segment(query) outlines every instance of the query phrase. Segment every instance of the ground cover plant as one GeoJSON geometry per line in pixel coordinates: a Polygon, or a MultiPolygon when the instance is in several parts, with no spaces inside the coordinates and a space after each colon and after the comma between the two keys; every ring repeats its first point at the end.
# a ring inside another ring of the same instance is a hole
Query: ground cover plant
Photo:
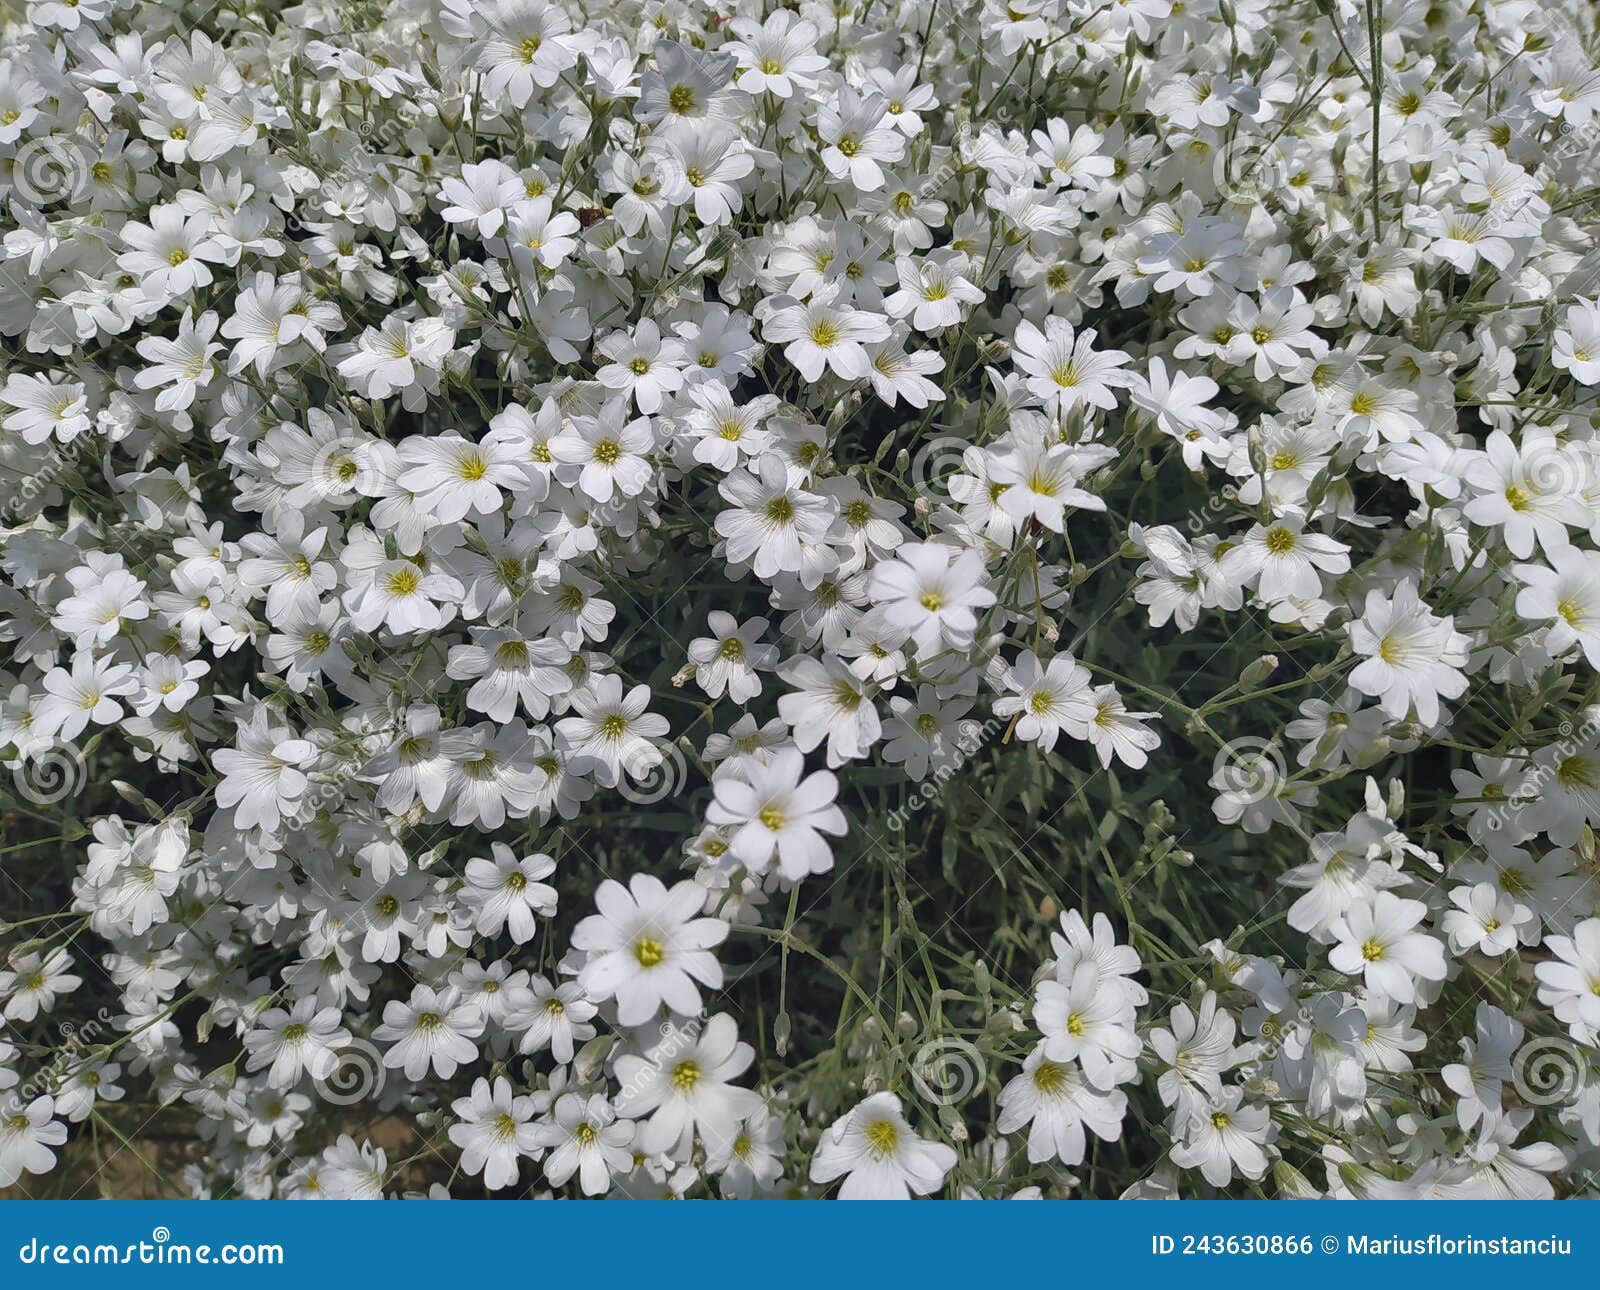
{"type": "Polygon", "coordinates": [[[11,7],[0,41],[0,1184],[26,1196],[1588,1197],[1600,1158],[1600,403],[1600,32],[1581,0],[800,0],[399,0],[301,4],[40,0],[11,7]]]}

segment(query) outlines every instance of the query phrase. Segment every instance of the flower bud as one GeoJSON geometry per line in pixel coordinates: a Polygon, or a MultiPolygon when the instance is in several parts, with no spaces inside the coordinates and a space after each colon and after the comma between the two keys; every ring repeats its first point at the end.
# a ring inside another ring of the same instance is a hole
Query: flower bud
{"type": "Polygon", "coordinates": [[[1258,687],[1275,672],[1279,664],[1278,656],[1272,654],[1265,654],[1250,663],[1241,671],[1236,687],[1239,693],[1249,693],[1258,687]]]}

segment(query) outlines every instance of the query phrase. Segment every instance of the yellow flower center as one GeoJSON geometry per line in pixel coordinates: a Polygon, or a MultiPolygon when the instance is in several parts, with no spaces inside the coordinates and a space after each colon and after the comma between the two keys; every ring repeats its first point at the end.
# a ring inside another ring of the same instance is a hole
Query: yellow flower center
{"type": "Polygon", "coordinates": [[[863,1132],[872,1153],[880,1159],[893,1153],[901,1136],[898,1127],[890,1121],[880,1120],[872,1122],[863,1132]]]}

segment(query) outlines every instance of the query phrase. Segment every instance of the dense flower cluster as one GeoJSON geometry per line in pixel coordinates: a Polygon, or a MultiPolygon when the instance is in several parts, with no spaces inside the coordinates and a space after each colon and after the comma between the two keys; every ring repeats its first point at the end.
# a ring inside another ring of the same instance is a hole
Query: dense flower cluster
{"type": "Polygon", "coordinates": [[[0,640],[0,758],[7,770],[0,975],[0,1186],[77,1195],[125,1148],[193,1194],[339,1198],[396,1195],[1538,1196],[1595,1194],[1600,1140],[1600,215],[1600,33],[1584,0],[981,0],[726,0],[319,0],[297,5],[31,0],[0,37],[0,640]]]}

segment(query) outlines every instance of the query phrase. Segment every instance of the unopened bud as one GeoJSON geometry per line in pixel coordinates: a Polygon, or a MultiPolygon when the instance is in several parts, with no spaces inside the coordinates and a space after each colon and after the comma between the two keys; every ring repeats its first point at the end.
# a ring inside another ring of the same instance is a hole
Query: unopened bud
{"type": "Polygon", "coordinates": [[[1381,735],[1370,744],[1356,751],[1351,760],[1355,769],[1366,769],[1389,755],[1391,742],[1390,735],[1381,735]]]}
{"type": "Polygon", "coordinates": [[[939,1117],[942,1125],[951,1138],[958,1142],[966,1142],[969,1137],[968,1131],[955,1108],[949,1105],[944,1105],[939,1108],[939,1117]]]}
{"type": "Polygon", "coordinates": [[[615,1041],[615,1035],[600,1035],[586,1043],[574,1058],[573,1071],[575,1082],[581,1085],[590,1081],[601,1066],[615,1041]]]}
{"type": "Polygon", "coordinates": [[[1279,661],[1275,654],[1266,654],[1247,665],[1240,673],[1237,688],[1240,693],[1248,693],[1258,687],[1276,671],[1279,661]]]}
{"type": "Polygon", "coordinates": [[[1304,1200],[1320,1199],[1321,1195],[1302,1173],[1286,1161],[1280,1160],[1273,1163],[1272,1172],[1278,1195],[1281,1199],[1304,1200]]]}
{"type": "Polygon", "coordinates": [[[1338,1165],[1337,1170],[1341,1182],[1348,1191],[1357,1198],[1365,1198],[1368,1194],[1368,1175],[1362,1167],[1354,1163],[1347,1162],[1338,1165]]]}
{"type": "Polygon", "coordinates": [[[117,794],[131,804],[139,806],[156,819],[160,819],[165,814],[164,810],[139,789],[125,781],[113,779],[112,785],[117,794]]]}

